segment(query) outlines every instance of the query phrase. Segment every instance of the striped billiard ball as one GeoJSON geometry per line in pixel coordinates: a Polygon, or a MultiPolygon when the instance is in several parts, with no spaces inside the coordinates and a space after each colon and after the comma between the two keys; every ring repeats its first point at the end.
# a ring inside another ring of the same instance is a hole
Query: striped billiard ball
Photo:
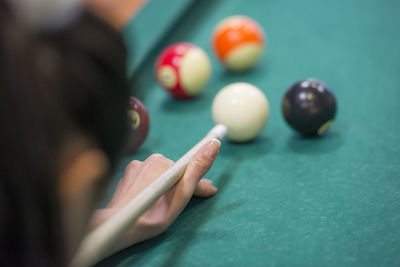
{"type": "Polygon", "coordinates": [[[236,72],[246,71],[255,65],[259,60],[266,46],[266,39],[263,30],[259,24],[250,18],[245,16],[232,16],[221,21],[216,27],[212,36],[212,44],[215,55],[223,64],[227,69],[236,72]]]}
{"type": "Polygon", "coordinates": [[[155,70],[157,79],[160,85],[176,98],[186,99],[195,97],[203,91],[210,78],[211,72],[211,64],[208,55],[200,48],[190,43],[176,43],[169,46],[162,51],[157,60],[155,70]]]}

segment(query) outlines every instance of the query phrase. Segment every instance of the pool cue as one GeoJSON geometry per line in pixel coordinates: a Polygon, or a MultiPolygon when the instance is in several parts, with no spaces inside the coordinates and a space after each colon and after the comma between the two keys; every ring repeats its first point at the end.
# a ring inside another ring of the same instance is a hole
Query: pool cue
{"type": "Polygon", "coordinates": [[[101,225],[89,233],[83,240],[77,253],[69,266],[78,267],[84,267],[94,265],[107,251],[112,245],[134,222],[140,216],[155,202],[174,185],[179,181],[192,158],[200,149],[204,144],[210,141],[214,138],[221,140],[226,136],[227,128],[223,125],[217,125],[210,130],[208,134],[177,161],[162,174],[115,214],[101,225]]]}

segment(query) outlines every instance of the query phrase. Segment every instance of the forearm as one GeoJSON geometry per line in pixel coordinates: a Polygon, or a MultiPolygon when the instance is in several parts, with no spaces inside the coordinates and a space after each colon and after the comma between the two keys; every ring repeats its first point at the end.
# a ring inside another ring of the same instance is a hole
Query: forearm
{"type": "Polygon", "coordinates": [[[130,20],[145,4],[149,0],[86,0],[87,6],[97,15],[112,25],[115,29],[120,29],[127,24],[130,20]]]}

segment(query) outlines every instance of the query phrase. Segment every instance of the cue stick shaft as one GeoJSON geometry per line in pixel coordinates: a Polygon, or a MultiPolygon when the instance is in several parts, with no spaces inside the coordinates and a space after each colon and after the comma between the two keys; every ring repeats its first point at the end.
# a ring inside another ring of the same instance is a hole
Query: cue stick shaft
{"type": "Polygon", "coordinates": [[[208,134],[185,154],[169,168],[115,214],[101,225],[89,233],[83,240],[77,253],[69,266],[77,267],[90,266],[96,263],[109,248],[120,236],[124,232],[132,225],[135,220],[139,217],[157,200],[173,186],[182,176],[187,166],[192,158],[200,149],[204,144],[215,138],[222,140],[227,132],[227,128],[223,125],[216,125],[208,134]]]}

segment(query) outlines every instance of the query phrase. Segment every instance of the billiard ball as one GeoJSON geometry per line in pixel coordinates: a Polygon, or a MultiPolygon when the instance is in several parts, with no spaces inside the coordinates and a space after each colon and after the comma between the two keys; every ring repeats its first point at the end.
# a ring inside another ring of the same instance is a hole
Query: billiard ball
{"type": "Polygon", "coordinates": [[[211,70],[211,64],[208,55],[200,48],[190,43],[176,43],[164,49],[159,56],[156,62],[156,76],[159,84],[175,97],[183,99],[193,98],[203,91],[210,78],[211,70]]]}
{"type": "Polygon", "coordinates": [[[212,44],[215,55],[229,70],[237,72],[248,70],[256,64],[260,58],[264,49],[266,42],[265,36],[263,30],[259,24],[253,20],[245,16],[232,16],[221,21],[216,27],[212,35],[212,44]]]}
{"type": "Polygon", "coordinates": [[[128,111],[129,129],[128,153],[134,153],[143,143],[146,139],[148,134],[150,125],[149,116],[146,108],[144,104],[138,99],[134,97],[130,97],[130,103],[128,111]]]}
{"type": "Polygon", "coordinates": [[[333,123],[336,113],[337,106],[335,97],[331,90],[321,81],[310,78],[297,82],[290,87],[288,89],[282,101],[282,112],[288,124],[294,129],[305,136],[322,135],[333,123]]]}
{"type": "Polygon", "coordinates": [[[255,138],[262,130],[265,126],[269,116],[269,103],[266,97],[262,91],[253,85],[241,82],[231,84],[221,89],[215,97],[212,104],[212,118],[216,124],[222,124],[226,126],[228,130],[227,136],[231,141],[238,142],[246,142],[255,138]]]}

